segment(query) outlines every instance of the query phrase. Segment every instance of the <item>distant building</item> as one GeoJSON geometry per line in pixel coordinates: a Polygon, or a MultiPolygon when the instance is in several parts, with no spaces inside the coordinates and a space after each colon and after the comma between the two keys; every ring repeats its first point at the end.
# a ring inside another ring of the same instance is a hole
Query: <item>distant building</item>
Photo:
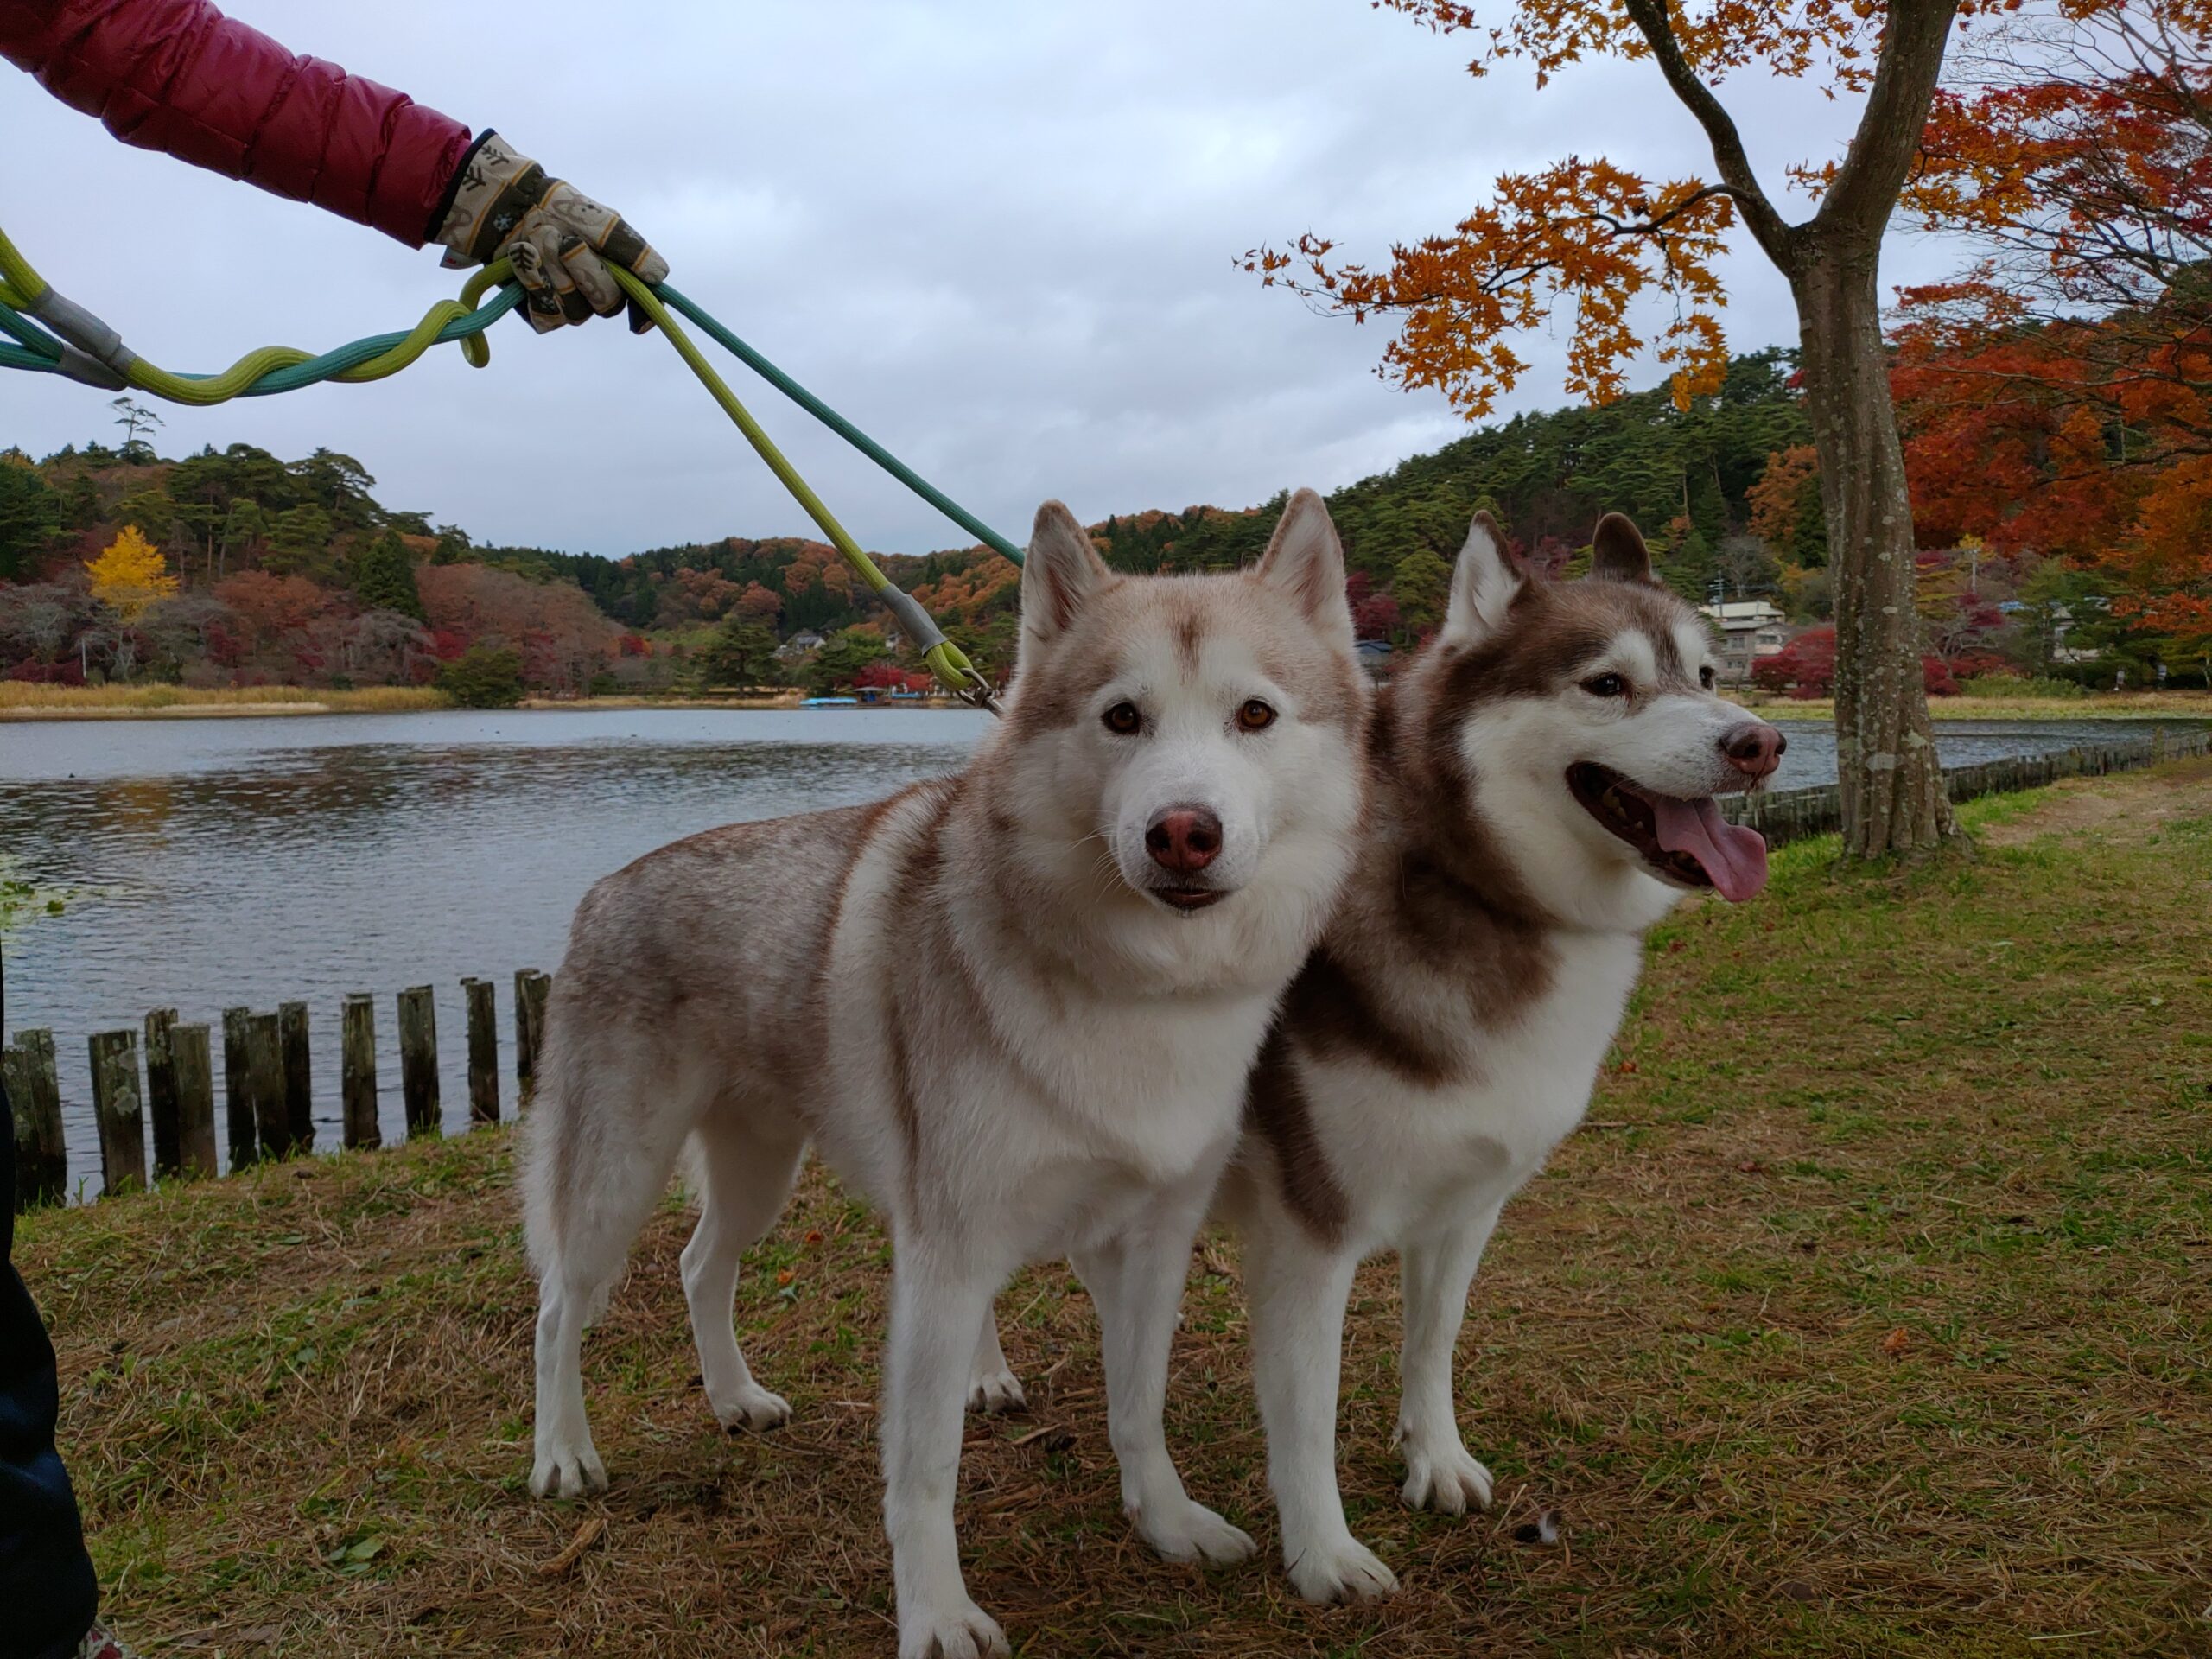
{"type": "Polygon", "coordinates": [[[1391,671],[1393,646],[1388,640],[1362,639],[1357,642],[1356,650],[1362,666],[1372,677],[1379,678],[1387,677],[1391,671]]]}
{"type": "Polygon", "coordinates": [[[1752,600],[1700,607],[1701,613],[1714,623],[1720,638],[1720,677],[1730,682],[1747,682],[1756,659],[1779,653],[1786,645],[1789,633],[1784,612],[1766,600],[1752,600]]]}
{"type": "Polygon", "coordinates": [[[790,661],[819,650],[825,642],[822,635],[811,630],[802,630],[779,645],[773,655],[780,661],[790,661]]]}
{"type": "MultiPolygon", "coordinates": [[[[2000,601],[1997,608],[2020,626],[2031,626],[2040,621],[2046,632],[2050,661],[2055,664],[2077,664],[2095,661],[2102,654],[2095,649],[2083,649],[2067,645],[2066,639],[2075,619],[2071,609],[2064,604],[2053,604],[2042,607],[2032,607],[2017,599],[2000,601]]],[[[2101,607],[2102,599],[2088,601],[2094,606],[2101,607]]]]}

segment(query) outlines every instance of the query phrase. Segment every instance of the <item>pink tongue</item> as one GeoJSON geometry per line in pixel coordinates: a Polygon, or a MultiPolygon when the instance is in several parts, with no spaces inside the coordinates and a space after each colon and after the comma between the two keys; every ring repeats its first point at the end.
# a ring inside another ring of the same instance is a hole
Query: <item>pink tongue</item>
{"type": "Polygon", "coordinates": [[[1688,853],[1701,865],[1717,891],[1730,902],[1741,902],[1758,893],[1767,879],[1767,849],[1763,836],[1755,830],[1726,822],[1712,798],[1689,801],[1654,794],[1647,798],[1655,811],[1657,843],[1666,851],[1688,853]]]}

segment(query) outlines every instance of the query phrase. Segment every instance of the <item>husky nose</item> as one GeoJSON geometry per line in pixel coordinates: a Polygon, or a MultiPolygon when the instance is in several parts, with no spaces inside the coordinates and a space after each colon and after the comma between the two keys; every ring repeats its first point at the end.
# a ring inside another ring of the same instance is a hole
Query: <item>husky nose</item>
{"type": "Polygon", "coordinates": [[[1763,778],[1775,770],[1787,746],[1785,735],[1777,728],[1763,721],[1753,721],[1732,727],[1719,738],[1719,747],[1731,766],[1754,779],[1763,778]]]}
{"type": "Polygon", "coordinates": [[[1214,813],[1201,808],[1175,807],[1160,811],[1152,821],[1146,834],[1146,844],[1153,861],[1168,871],[1182,874],[1195,873],[1211,864],[1220,853],[1223,837],[1221,823],[1214,813]]]}

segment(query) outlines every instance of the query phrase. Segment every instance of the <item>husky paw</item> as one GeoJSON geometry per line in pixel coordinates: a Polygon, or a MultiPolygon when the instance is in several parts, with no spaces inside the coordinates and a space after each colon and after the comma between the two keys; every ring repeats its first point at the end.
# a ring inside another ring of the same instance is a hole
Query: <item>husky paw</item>
{"type": "Polygon", "coordinates": [[[608,1478],[602,1460],[587,1434],[580,1445],[542,1448],[537,1452],[530,1481],[530,1491],[535,1497],[570,1498],[607,1489],[608,1478]]]}
{"type": "Polygon", "coordinates": [[[964,1600],[942,1608],[925,1608],[899,1617],[899,1659],[1007,1659],[1011,1650],[1001,1628],[971,1601],[964,1600]]]}
{"type": "Polygon", "coordinates": [[[976,1375],[970,1378],[966,1400],[968,1412],[992,1415],[1027,1412],[1028,1405],[1021,1384],[1010,1370],[1002,1369],[994,1373],[976,1375]]]}
{"type": "Polygon", "coordinates": [[[1298,1593],[1307,1601],[1327,1604],[1371,1599],[1395,1593],[1399,1586],[1394,1574],[1374,1554],[1347,1534],[1334,1542],[1310,1547],[1286,1559],[1286,1571],[1298,1593]]]}
{"type": "Polygon", "coordinates": [[[1455,1515],[1489,1509],[1492,1499],[1492,1478],[1489,1471],[1458,1442],[1456,1436],[1435,1455],[1427,1453],[1408,1441],[1404,1448],[1408,1476],[1401,1491],[1404,1502],[1411,1507],[1455,1515]]]}
{"type": "Polygon", "coordinates": [[[1150,1510],[1130,1510],[1129,1516],[1140,1535],[1165,1560],[1179,1562],[1202,1562],[1211,1567],[1230,1565],[1249,1560],[1257,1548],[1252,1538],[1212,1510],[1185,1497],[1179,1505],[1163,1515],[1150,1510]]]}
{"type": "Polygon", "coordinates": [[[781,1396],[750,1382],[742,1389],[719,1398],[710,1395],[709,1402],[719,1422],[732,1433],[745,1430],[763,1432],[780,1427],[789,1421],[792,1411],[788,1402],[781,1396]]]}

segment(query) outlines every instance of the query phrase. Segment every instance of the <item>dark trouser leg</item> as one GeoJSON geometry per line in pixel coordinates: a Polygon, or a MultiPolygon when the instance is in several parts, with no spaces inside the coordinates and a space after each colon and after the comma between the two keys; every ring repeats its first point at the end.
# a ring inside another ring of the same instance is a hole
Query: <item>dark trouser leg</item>
{"type": "Polygon", "coordinates": [[[16,1154],[12,1109],[0,1085],[0,1659],[42,1659],[73,1653],[93,1620],[98,1583],[84,1544],[75,1497],[54,1443],[58,1400],[54,1354],[38,1312],[12,1263],[16,1154]]]}

